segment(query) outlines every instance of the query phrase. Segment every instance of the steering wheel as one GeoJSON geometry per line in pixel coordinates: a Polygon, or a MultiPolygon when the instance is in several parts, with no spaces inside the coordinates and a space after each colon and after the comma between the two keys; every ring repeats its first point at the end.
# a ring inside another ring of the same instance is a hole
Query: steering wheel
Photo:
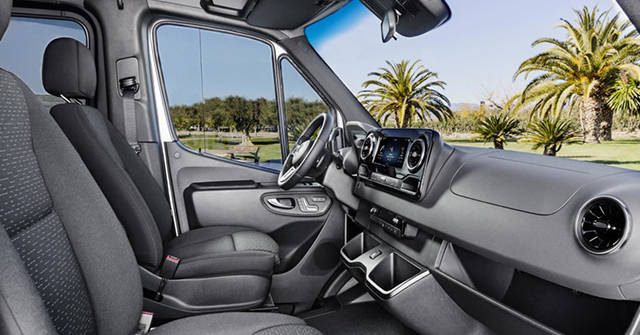
{"type": "Polygon", "coordinates": [[[320,157],[329,138],[334,126],[334,120],[331,114],[326,112],[319,115],[313,119],[296,142],[286,159],[278,178],[278,186],[285,190],[290,189],[300,182],[305,175],[317,164],[317,161],[320,157]],[[318,135],[315,140],[310,139],[319,127],[318,135]]]}

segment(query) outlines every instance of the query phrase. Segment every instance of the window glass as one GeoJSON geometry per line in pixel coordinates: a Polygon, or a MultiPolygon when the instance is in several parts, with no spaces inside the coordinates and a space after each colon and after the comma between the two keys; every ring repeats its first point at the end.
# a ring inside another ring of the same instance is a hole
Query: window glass
{"type": "Polygon", "coordinates": [[[47,108],[65,102],[60,98],[49,95],[44,89],[41,76],[43,56],[45,48],[52,40],[62,37],[68,37],[73,38],[86,45],[87,39],[85,31],[79,23],[67,20],[32,18],[12,17],[7,30],[0,43],[0,67],[15,74],[26,83],[47,108]]]}
{"type": "Polygon", "coordinates": [[[281,62],[284,89],[286,121],[287,123],[289,141],[293,142],[297,140],[300,135],[309,124],[318,114],[329,111],[328,107],[309,84],[293,66],[288,60],[284,59],[281,62]]]}
{"type": "Polygon", "coordinates": [[[245,163],[280,169],[282,161],[279,134],[271,49],[267,44],[245,37],[193,28],[166,25],[158,28],[157,37],[160,60],[172,118],[180,141],[186,146],[199,151],[245,163]]]}
{"type": "Polygon", "coordinates": [[[337,11],[305,28],[306,37],[312,46],[381,126],[393,128],[431,128],[440,132],[445,141],[457,145],[513,150],[568,158],[640,170],[640,78],[640,35],[614,0],[554,0],[520,1],[497,0],[493,1],[447,1],[452,13],[451,19],[432,31],[415,37],[405,37],[399,33],[387,43],[383,43],[380,34],[380,20],[359,1],[351,1],[337,11]]]}

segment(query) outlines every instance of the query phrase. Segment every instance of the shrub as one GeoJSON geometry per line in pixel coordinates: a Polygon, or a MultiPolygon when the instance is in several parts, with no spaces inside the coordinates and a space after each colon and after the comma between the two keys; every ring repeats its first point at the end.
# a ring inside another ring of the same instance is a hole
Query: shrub
{"type": "Polygon", "coordinates": [[[569,144],[582,143],[582,133],[577,125],[571,120],[560,117],[551,117],[549,118],[539,119],[529,124],[527,133],[522,139],[523,142],[532,143],[534,151],[544,146],[544,155],[555,156],[561,149],[564,144],[569,144]]]}
{"type": "Polygon", "coordinates": [[[479,119],[477,123],[477,128],[472,132],[477,135],[472,140],[481,140],[485,142],[493,142],[495,149],[504,149],[505,142],[509,139],[515,137],[522,132],[519,128],[520,120],[515,119],[513,115],[507,112],[503,112],[498,114],[485,116],[479,119]]]}

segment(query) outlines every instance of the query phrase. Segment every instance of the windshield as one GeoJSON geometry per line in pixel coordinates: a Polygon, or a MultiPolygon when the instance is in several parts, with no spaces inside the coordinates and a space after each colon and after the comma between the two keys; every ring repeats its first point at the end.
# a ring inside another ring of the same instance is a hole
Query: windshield
{"type": "Polygon", "coordinates": [[[434,31],[410,39],[397,34],[387,43],[382,43],[379,19],[358,1],[352,1],[331,15],[307,27],[305,33],[312,46],[362,104],[383,127],[431,128],[439,131],[447,142],[473,146],[483,146],[535,152],[640,169],[640,155],[637,149],[640,142],[640,81],[636,80],[640,74],[640,48],[632,40],[637,40],[637,32],[613,0],[527,1],[480,1],[447,1],[453,16],[434,31]],[[591,55],[590,62],[601,64],[601,68],[578,68],[572,73],[561,73],[547,64],[555,61],[570,64],[584,55],[588,47],[605,54],[612,49],[627,58],[614,60],[591,55]],[[597,35],[601,39],[588,46],[568,33],[573,29],[597,35]],[[563,59],[550,61],[549,54],[563,48],[567,49],[563,59]],[[581,83],[595,77],[600,80],[589,82],[593,90],[584,90],[581,83]],[[612,73],[602,74],[604,67],[617,67],[612,73]],[[550,141],[545,137],[562,134],[559,141],[550,141]],[[615,27],[608,36],[604,28],[608,25],[615,27]],[[591,103],[598,111],[586,110],[591,103]],[[627,92],[637,92],[635,99],[627,92]]]}

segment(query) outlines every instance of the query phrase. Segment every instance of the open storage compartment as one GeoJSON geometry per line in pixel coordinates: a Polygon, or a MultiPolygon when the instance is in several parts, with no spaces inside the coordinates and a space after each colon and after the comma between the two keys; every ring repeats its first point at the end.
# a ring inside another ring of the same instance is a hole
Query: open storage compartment
{"type": "Polygon", "coordinates": [[[380,245],[380,243],[368,234],[361,233],[348,242],[343,248],[343,253],[349,260],[353,261],[365,253],[380,245]]]}
{"type": "Polygon", "coordinates": [[[373,269],[369,275],[369,279],[377,286],[384,291],[389,292],[420,273],[421,269],[411,263],[402,257],[395,253],[392,253],[387,256],[373,269]]]}
{"type": "Polygon", "coordinates": [[[425,267],[413,262],[408,259],[397,250],[387,244],[382,242],[372,235],[367,232],[363,232],[348,242],[341,250],[342,259],[348,269],[357,280],[367,285],[379,298],[386,299],[390,298],[401,291],[412,282],[411,278],[419,279],[429,275],[429,271],[425,267]]]}
{"type": "Polygon", "coordinates": [[[446,294],[431,274],[427,267],[412,260],[401,252],[366,230],[350,240],[341,250],[341,259],[349,271],[360,283],[364,284],[375,299],[388,311],[404,324],[417,331],[424,334],[459,334],[494,335],[486,327],[466,314],[446,294]],[[441,322],[446,319],[450,322],[441,322]]]}

